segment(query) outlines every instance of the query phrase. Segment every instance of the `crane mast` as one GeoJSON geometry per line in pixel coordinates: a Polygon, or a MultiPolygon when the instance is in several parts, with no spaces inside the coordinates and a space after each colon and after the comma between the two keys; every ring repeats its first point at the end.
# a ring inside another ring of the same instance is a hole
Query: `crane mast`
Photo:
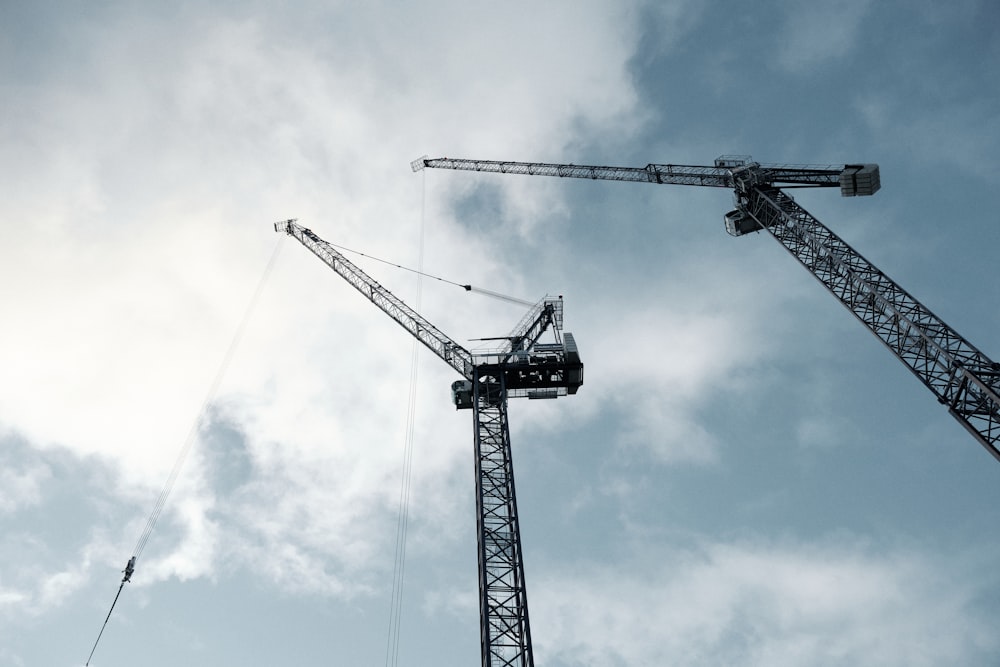
{"type": "Polygon", "coordinates": [[[460,374],[463,379],[452,383],[452,393],[456,408],[473,410],[477,504],[477,532],[480,610],[481,655],[483,667],[534,667],[519,523],[517,510],[507,409],[509,397],[550,398],[576,393],[583,381],[583,367],[572,333],[561,333],[563,317],[562,300],[546,298],[531,309],[497,349],[473,354],[454,341],[348,260],[330,244],[292,219],[275,223],[275,231],[291,235],[460,374]],[[554,333],[555,343],[539,343],[546,330],[554,333]]]}
{"type": "Polygon", "coordinates": [[[712,167],[659,164],[650,164],[643,168],[588,166],[564,164],[421,158],[410,164],[414,170],[431,168],[592,179],[731,188],[735,194],[736,208],[723,216],[727,232],[735,237],[762,230],[771,235],[872,332],[935,396],[948,411],[995,459],[1000,460],[1000,363],[994,362],[877,268],[778,187],[839,187],[843,196],[873,195],[880,187],[879,166],[872,164],[817,166],[756,164],[749,156],[721,156],[712,167]]]}

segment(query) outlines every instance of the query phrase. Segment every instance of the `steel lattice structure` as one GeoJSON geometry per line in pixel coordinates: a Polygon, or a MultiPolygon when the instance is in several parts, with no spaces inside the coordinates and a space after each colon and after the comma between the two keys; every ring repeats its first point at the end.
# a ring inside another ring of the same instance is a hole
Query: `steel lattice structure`
{"type": "MultiPolygon", "coordinates": [[[[413,169],[431,168],[525,175],[535,175],[662,184],[692,185],[733,188],[736,184],[730,163],[741,166],[749,160],[749,156],[724,156],[717,160],[718,165],[713,167],[688,165],[650,164],[643,168],[479,160],[442,158],[438,159],[423,158],[410,163],[413,169]]],[[[825,165],[758,165],[756,173],[762,183],[819,187],[836,187],[840,185],[840,176],[844,170],[843,166],[825,165]]]]}
{"type": "Polygon", "coordinates": [[[465,378],[451,385],[457,407],[473,410],[477,503],[477,531],[480,601],[482,667],[533,667],[523,560],[515,492],[507,406],[509,397],[550,398],[576,393],[583,380],[583,366],[571,333],[560,334],[563,318],[562,299],[544,299],[527,313],[500,349],[473,354],[454,341],[348,260],[336,248],[293,220],[275,223],[275,231],[289,233],[372,302],[465,378]],[[549,330],[557,342],[544,344],[538,341],[549,330]]]}
{"type": "Polygon", "coordinates": [[[934,393],[940,403],[995,457],[1000,459],[1000,365],[986,356],[778,188],[757,188],[749,190],[745,206],[747,213],[807,269],[934,393]]]}
{"type": "Polygon", "coordinates": [[[533,659],[524,572],[507,413],[507,394],[502,372],[492,373],[487,372],[485,382],[477,375],[473,382],[473,405],[476,457],[476,476],[480,483],[477,496],[479,580],[481,618],[481,641],[484,667],[529,667],[534,664],[533,659]]]}
{"type": "Polygon", "coordinates": [[[1000,364],[994,362],[848,245],[777,186],[804,187],[839,187],[843,196],[872,195],[881,187],[877,164],[831,166],[761,165],[744,156],[721,156],[712,167],[650,164],[643,168],[589,166],[562,164],[423,158],[412,163],[413,169],[436,168],[502,173],[733,188],[738,207],[725,215],[727,232],[736,236],[763,229],[779,242],[933,392],[936,397],[992,456],[1000,461],[1000,364]]]}

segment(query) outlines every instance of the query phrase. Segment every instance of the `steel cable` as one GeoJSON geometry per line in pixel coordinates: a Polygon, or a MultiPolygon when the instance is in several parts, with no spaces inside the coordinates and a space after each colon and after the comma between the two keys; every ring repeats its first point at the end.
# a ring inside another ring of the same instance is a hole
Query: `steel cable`
{"type": "Polygon", "coordinates": [[[209,406],[214,400],[222,380],[230,364],[274,266],[286,236],[282,235],[279,239],[259,281],[215,377],[197,414],[185,441],[177,456],[172,469],[154,504],[153,508],[134,547],[119,589],[98,635],[86,664],[90,662],[116,605],[125,584],[129,582],[139,557],[144,550],[169,497],[199,432],[203,417],[209,406]]]}
{"type": "MultiPolygon", "coordinates": [[[[457,282],[424,272],[422,269],[422,248],[420,261],[421,265],[420,269],[414,269],[337,244],[325,241],[331,246],[345,252],[350,253],[400,269],[414,273],[421,276],[463,288],[464,290],[488,296],[520,305],[534,306],[535,302],[522,299],[471,285],[457,282]]],[[[421,245],[424,239],[421,238],[421,245]]]]}
{"type": "MultiPolygon", "coordinates": [[[[398,662],[401,627],[401,617],[404,577],[414,439],[419,352],[419,341],[414,339],[412,349],[410,378],[399,501],[394,559],[393,584],[390,605],[389,623],[386,652],[386,667],[396,667],[398,662]]],[[[421,206],[421,219],[418,249],[418,270],[407,269],[417,274],[417,289],[414,308],[419,312],[422,304],[422,278],[427,274],[423,274],[424,245],[426,221],[426,178],[424,178],[421,206]]]]}

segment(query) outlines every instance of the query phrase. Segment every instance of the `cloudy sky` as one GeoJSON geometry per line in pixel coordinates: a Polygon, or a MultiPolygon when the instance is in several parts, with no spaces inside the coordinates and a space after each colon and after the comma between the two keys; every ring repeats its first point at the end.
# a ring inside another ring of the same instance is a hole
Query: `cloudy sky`
{"type": "MultiPolygon", "coordinates": [[[[1000,175],[1000,10],[989,0],[948,2],[651,2],[110,2],[5,4],[0,13],[0,313],[0,666],[83,665],[147,518],[192,428],[191,452],[92,661],[92,665],[387,665],[393,559],[413,349],[408,335],[291,238],[282,244],[271,223],[294,216],[325,239],[409,266],[420,262],[431,273],[529,300],[560,293],[586,366],[586,384],[575,397],[511,404],[512,439],[536,660],[551,667],[649,665],[982,665],[999,663],[1000,465],[941,408],[927,390],[769,236],[727,237],[721,223],[732,197],[722,190],[429,171],[413,174],[408,163],[420,155],[638,166],[653,162],[708,164],[721,153],[751,154],[761,162],[881,164],[883,189],[873,198],[841,199],[834,190],[797,191],[797,200],[989,356],[1000,359],[999,217],[995,194],[1000,175]]],[[[471,416],[448,402],[452,370],[421,349],[417,369],[410,510],[398,664],[466,666],[479,660],[471,416]]],[[[362,267],[461,343],[510,331],[525,310],[359,258],[362,267]]]]}

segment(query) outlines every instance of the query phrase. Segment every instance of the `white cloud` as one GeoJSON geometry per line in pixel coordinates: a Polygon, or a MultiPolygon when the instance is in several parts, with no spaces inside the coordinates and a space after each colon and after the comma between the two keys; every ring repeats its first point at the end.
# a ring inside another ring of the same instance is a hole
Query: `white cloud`
{"type": "MultiPolygon", "coordinates": [[[[282,12],[192,17],[184,8],[153,18],[129,11],[87,20],[69,38],[87,57],[53,65],[75,73],[19,83],[3,127],[9,149],[0,169],[12,187],[2,213],[12,224],[0,254],[0,300],[6,319],[0,410],[4,424],[40,447],[58,444],[79,455],[96,455],[122,471],[117,492],[140,509],[152,502],[192,426],[276,238],[269,222],[294,215],[329,239],[402,261],[414,255],[422,179],[407,167],[421,151],[463,149],[489,156],[508,151],[555,156],[579,131],[634,127],[636,95],[624,73],[637,25],[619,3],[592,3],[588,12],[533,6],[491,8],[488,18],[460,3],[388,11],[370,6],[302,8],[314,18],[305,26],[282,12]]],[[[392,512],[410,342],[406,335],[302,248],[288,242],[216,399],[245,435],[251,473],[225,508],[207,482],[206,460],[195,451],[162,518],[163,543],[144,557],[138,582],[209,575],[223,558],[239,558],[285,582],[332,560],[338,564],[322,588],[342,593],[344,575],[365,568],[382,544],[376,517],[392,512]],[[237,539],[222,549],[219,534],[237,539]]],[[[442,408],[428,413],[421,435],[434,443],[414,484],[430,511],[452,514],[449,485],[468,491],[453,471],[468,464],[468,426],[459,415],[443,429],[429,425],[448,412],[446,372],[423,374],[442,408]]],[[[446,217],[432,221],[436,253],[472,280],[504,270],[494,251],[446,217]]],[[[459,339],[498,331],[465,332],[499,319],[480,303],[464,314],[446,303],[440,325],[459,339]]],[[[544,196],[518,198],[519,184],[509,182],[515,215],[529,220],[552,203],[544,196]]],[[[21,487],[17,508],[37,497],[37,475],[6,476],[21,487]]],[[[428,313],[440,312],[441,297],[426,296],[428,313]]]]}
{"type": "MultiPolygon", "coordinates": [[[[742,268],[729,266],[716,250],[706,250],[706,254],[670,258],[637,278],[625,269],[610,279],[601,299],[581,305],[584,312],[574,320],[574,326],[587,333],[578,340],[586,341],[587,382],[576,401],[583,403],[579,409],[595,415],[612,407],[620,419],[621,428],[614,436],[620,446],[644,449],[658,462],[708,464],[719,461],[720,443],[706,415],[729,414],[742,407],[745,393],[759,388],[767,364],[782,352],[774,345],[762,346],[754,342],[779,335],[788,312],[781,313],[773,293],[761,293],[760,286],[776,276],[774,265],[761,262],[752,280],[741,275],[742,268]],[[745,379],[752,371],[758,383],[755,389],[747,388],[745,379]]],[[[760,244],[747,248],[747,253],[760,253],[760,244]]]]}
{"type": "Polygon", "coordinates": [[[611,566],[582,566],[547,575],[533,586],[533,616],[538,655],[551,664],[569,665],[680,664],[693,665],[910,665],[972,664],[998,647],[996,636],[977,608],[979,591],[988,583],[981,580],[979,559],[932,557],[898,548],[885,552],[853,544],[842,537],[811,544],[748,542],[707,542],[697,549],[643,548],[644,557],[611,566]]]}
{"type": "Polygon", "coordinates": [[[627,416],[623,430],[616,436],[619,446],[644,449],[656,460],[662,463],[715,463],[718,459],[718,441],[692,414],[695,402],[675,398],[668,392],[642,383],[638,383],[623,391],[623,395],[618,404],[627,416]]]}
{"type": "Polygon", "coordinates": [[[51,471],[49,467],[43,464],[29,465],[20,470],[12,469],[9,462],[4,461],[4,467],[0,472],[0,514],[9,513],[37,504],[41,498],[41,488],[44,483],[51,478],[51,471]]]}
{"type": "Polygon", "coordinates": [[[53,608],[60,606],[85,584],[88,575],[87,569],[88,563],[74,565],[69,569],[44,576],[40,583],[38,597],[34,613],[38,614],[53,608]]]}
{"type": "MultiPolygon", "coordinates": [[[[30,75],[11,76],[1,121],[4,241],[0,248],[0,294],[5,344],[0,349],[0,429],[22,435],[35,449],[70,455],[15,463],[1,472],[0,610],[23,628],[67,607],[100,613],[200,408],[277,239],[269,223],[293,216],[328,239],[401,263],[414,265],[420,226],[426,224],[426,267],[434,273],[529,298],[569,276],[578,295],[568,299],[568,328],[576,333],[587,365],[587,384],[575,398],[513,409],[516,448],[540,432],[560,447],[566,426],[647,455],[653,463],[728,461],[714,417],[738,400],[752,371],[756,387],[783,371],[766,368],[790,341],[775,303],[793,292],[760,256],[747,259],[757,282],[742,277],[726,255],[695,253],[686,240],[634,232],[635,241],[678,248],[648,262],[617,245],[621,283],[589,268],[559,223],[574,209],[555,180],[411,174],[408,162],[420,154],[573,161],[576,148],[632,143],[662,99],[641,99],[632,77],[640,33],[646,48],[660,35],[639,20],[662,21],[670,33],[652,47],[675,43],[709,5],[671,2],[644,12],[627,2],[517,3],[486,7],[441,3],[300,4],[294,12],[251,4],[199,13],[198,7],[98,8],[56,32],[64,43],[38,41],[30,75]],[[450,205],[465,195],[495,198],[496,210],[474,221],[457,219],[450,205]],[[46,531],[27,524],[38,510],[52,520],[46,531]],[[552,263],[537,267],[523,257],[533,251],[552,263]]],[[[345,599],[368,612],[386,588],[404,434],[410,352],[409,336],[301,247],[288,239],[132,583],[140,601],[196,589],[223,596],[250,580],[267,591],[345,599]]],[[[937,636],[925,655],[958,663],[968,647],[998,648],[970,612],[973,591],[965,569],[934,577],[941,559],[824,544],[709,542],[698,549],[651,548],[650,558],[608,568],[584,564],[530,579],[538,651],[564,662],[662,662],[716,649],[724,663],[744,649],[761,664],[819,656],[844,627],[843,656],[886,649],[865,625],[906,637],[912,647],[937,636]]],[[[473,531],[470,416],[448,405],[449,369],[421,352],[410,556],[427,561],[441,586],[425,598],[425,610],[475,618],[474,555],[463,545],[473,531]],[[461,587],[451,558],[467,564],[469,587],[461,587]]],[[[654,467],[637,483],[612,447],[595,447],[563,455],[575,484],[568,520],[638,500],[636,484],[657,485],[654,467]]],[[[507,333],[522,311],[425,285],[421,312],[457,340],[507,333]]],[[[785,28],[793,37],[777,68],[829,63],[857,39],[858,24],[832,16],[822,36],[795,10],[785,28]]],[[[808,443],[824,443],[836,423],[819,414],[787,422],[808,443]]],[[[415,292],[412,278],[359,260],[377,279],[408,300],[415,292]]],[[[894,106],[872,97],[872,127],[892,117],[894,106]]],[[[170,631],[136,621],[128,641],[170,631]]],[[[792,493],[780,484],[760,505],[788,503],[792,493]]],[[[653,143],[702,142],[680,130],[653,143]]],[[[696,472],[710,483],[722,476],[708,464],[696,472]]],[[[722,116],[704,122],[736,131],[722,116]]],[[[657,209],[681,221],[691,212],[657,209]]],[[[680,56],[670,66],[699,70],[680,56]]]]}
{"type": "Polygon", "coordinates": [[[39,617],[61,606],[86,584],[92,562],[89,556],[92,549],[88,547],[82,551],[77,559],[61,563],[54,569],[47,569],[54,560],[45,545],[29,534],[15,532],[6,536],[0,547],[0,555],[5,563],[3,577],[0,581],[0,614],[15,619],[39,617]]]}

